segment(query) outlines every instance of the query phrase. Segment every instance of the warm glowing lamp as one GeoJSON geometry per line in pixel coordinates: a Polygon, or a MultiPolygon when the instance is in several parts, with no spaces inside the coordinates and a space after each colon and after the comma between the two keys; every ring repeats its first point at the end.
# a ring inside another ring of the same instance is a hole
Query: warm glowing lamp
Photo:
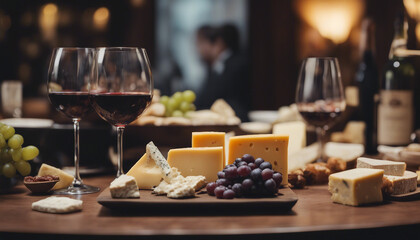
{"type": "Polygon", "coordinates": [[[42,32],[45,39],[52,40],[55,36],[55,29],[57,25],[58,21],[58,6],[52,3],[48,3],[41,8],[39,18],[39,24],[42,32]]]}
{"type": "MultiPolygon", "coordinates": [[[[406,9],[408,14],[411,18],[415,19],[417,23],[419,23],[420,21],[420,0],[403,0],[405,8],[406,9]]],[[[415,28],[415,32],[417,40],[420,41],[420,25],[418,24],[417,24],[415,28]]]]}
{"type": "Polygon", "coordinates": [[[94,12],[93,17],[93,24],[96,29],[101,30],[105,29],[109,20],[109,14],[110,16],[109,10],[105,7],[100,7],[94,12]]]}
{"type": "Polygon", "coordinates": [[[404,5],[410,17],[414,19],[418,22],[420,22],[420,0],[404,0],[404,5]]]}
{"type": "Polygon", "coordinates": [[[296,4],[299,16],[306,21],[309,25],[318,30],[322,37],[332,40],[336,44],[345,42],[348,38],[352,27],[358,22],[364,11],[364,2],[360,0],[298,0],[296,4]]]}

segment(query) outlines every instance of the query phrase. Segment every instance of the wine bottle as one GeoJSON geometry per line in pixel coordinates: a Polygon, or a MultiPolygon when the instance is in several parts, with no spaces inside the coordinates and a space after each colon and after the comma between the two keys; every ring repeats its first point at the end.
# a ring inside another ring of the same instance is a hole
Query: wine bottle
{"type": "Polygon", "coordinates": [[[376,62],[374,57],[375,51],[375,25],[371,19],[365,19],[362,24],[362,30],[360,46],[362,58],[357,71],[355,79],[359,94],[359,104],[357,112],[358,119],[365,123],[365,130],[364,134],[365,144],[365,149],[366,153],[371,154],[377,153],[376,128],[376,117],[375,96],[377,96],[379,85],[378,75],[376,62]]]}
{"type": "Polygon", "coordinates": [[[410,135],[413,131],[413,120],[414,116],[413,99],[413,88],[415,73],[415,69],[407,57],[396,55],[396,51],[400,49],[406,49],[407,43],[407,31],[408,25],[405,19],[404,13],[402,10],[397,16],[394,25],[394,38],[390,48],[389,60],[386,65],[384,71],[380,89],[380,102],[378,108],[378,144],[398,146],[396,145],[405,145],[410,143],[410,135]]]}

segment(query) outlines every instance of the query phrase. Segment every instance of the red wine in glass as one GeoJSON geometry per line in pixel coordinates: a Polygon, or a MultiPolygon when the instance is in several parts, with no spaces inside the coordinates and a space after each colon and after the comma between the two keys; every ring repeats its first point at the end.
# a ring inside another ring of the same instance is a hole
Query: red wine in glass
{"type": "Polygon", "coordinates": [[[140,116],[147,106],[151,103],[152,97],[150,93],[138,92],[112,92],[110,93],[92,93],[90,97],[92,104],[92,106],[101,118],[102,118],[111,124],[115,126],[124,126],[130,123],[140,116]]]}
{"type": "Polygon", "coordinates": [[[49,98],[53,106],[59,111],[60,111],[70,118],[81,118],[85,114],[91,110],[89,98],[89,92],[49,92],[49,98]]]}
{"type": "Polygon", "coordinates": [[[80,156],[80,146],[79,142],[80,122],[83,115],[91,110],[89,98],[89,89],[94,76],[93,73],[94,68],[93,63],[95,54],[95,50],[90,48],[77,48],[71,47],[69,48],[57,48],[53,50],[47,76],[47,89],[50,102],[55,107],[57,111],[61,112],[73,121],[74,138],[74,164],[75,168],[74,179],[72,183],[68,188],[55,190],[53,194],[60,194],[75,195],[99,192],[100,188],[84,184],[80,176],[79,168],[80,156]]]}
{"type": "Polygon", "coordinates": [[[326,131],[336,120],[341,113],[341,112],[345,110],[345,101],[341,78],[340,70],[337,58],[325,57],[311,57],[304,60],[301,65],[296,92],[296,102],[298,110],[301,115],[308,124],[314,126],[317,134],[318,148],[318,161],[326,161],[323,149],[323,137],[326,131]]]}
{"type": "Polygon", "coordinates": [[[117,149],[118,153],[117,170],[116,176],[118,177],[124,174],[123,167],[123,133],[126,126],[140,116],[144,110],[148,107],[152,100],[153,88],[153,79],[149,60],[145,49],[129,47],[109,47],[107,48],[97,48],[97,52],[95,60],[95,78],[90,89],[90,95],[91,105],[101,118],[116,127],[117,135],[117,149]]]}
{"type": "Polygon", "coordinates": [[[304,111],[300,111],[301,116],[302,116],[307,123],[316,127],[322,127],[325,125],[331,125],[337,117],[339,117],[341,113],[341,111],[326,112],[316,112],[304,111]]]}

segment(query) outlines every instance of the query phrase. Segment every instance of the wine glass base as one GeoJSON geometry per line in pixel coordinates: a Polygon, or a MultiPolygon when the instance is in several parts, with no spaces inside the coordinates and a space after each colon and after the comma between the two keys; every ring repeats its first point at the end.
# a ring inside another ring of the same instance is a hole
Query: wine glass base
{"type": "Polygon", "coordinates": [[[72,185],[65,189],[55,190],[53,193],[53,194],[58,195],[77,195],[95,193],[100,191],[100,187],[95,187],[83,184],[80,185],[72,185]]]}

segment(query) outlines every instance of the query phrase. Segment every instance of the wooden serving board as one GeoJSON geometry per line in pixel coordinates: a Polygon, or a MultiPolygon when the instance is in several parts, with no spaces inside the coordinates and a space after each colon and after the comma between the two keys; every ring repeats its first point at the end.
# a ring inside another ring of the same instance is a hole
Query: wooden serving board
{"type": "Polygon", "coordinates": [[[417,189],[415,191],[404,194],[394,195],[387,196],[388,199],[395,201],[408,201],[419,200],[420,198],[420,189],[418,186],[417,189]]]}
{"type": "Polygon", "coordinates": [[[159,210],[165,209],[169,213],[175,209],[180,210],[181,209],[188,212],[199,210],[202,211],[233,211],[246,209],[246,212],[254,211],[255,212],[266,209],[272,211],[289,211],[296,203],[298,199],[295,193],[289,188],[283,188],[279,190],[278,195],[272,197],[260,198],[246,198],[224,199],[218,199],[214,196],[210,196],[206,193],[197,193],[195,198],[177,199],[171,199],[164,196],[157,196],[150,190],[140,190],[140,199],[118,199],[112,198],[108,187],[97,197],[97,202],[105,207],[113,209],[125,209],[148,210],[152,209],[159,210]]]}

